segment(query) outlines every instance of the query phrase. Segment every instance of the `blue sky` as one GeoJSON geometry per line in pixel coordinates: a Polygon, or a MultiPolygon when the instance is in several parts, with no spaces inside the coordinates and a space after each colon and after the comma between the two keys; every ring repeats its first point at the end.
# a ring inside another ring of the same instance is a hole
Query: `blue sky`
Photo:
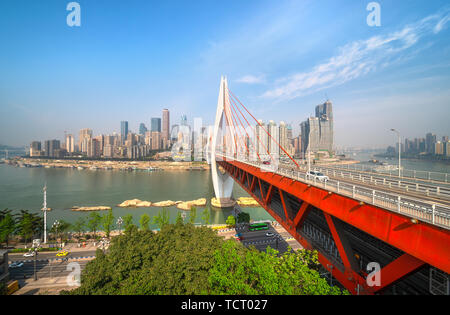
{"type": "Polygon", "coordinates": [[[129,120],[130,130],[137,131],[141,121],[149,126],[151,117],[160,117],[163,108],[170,108],[172,124],[178,123],[181,115],[186,114],[191,123],[194,117],[202,117],[206,126],[213,123],[221,74],[227,75],[230,88],[259,119],[291,122],[297,134],[299,123],[314,112],[314,107],[328,97],[334,103],[335,123],[335,143],[340,146],[383,146],[395,143],[395,135],[388,129],[395,128],[408,138],[419,137],[430,131],[442,136],[450,134],[450,7],[447,1],[377,1],[381,6],[381,27],[369,27],[366,22],[368,1],[328,1],[238,0],[150,1],[78,0],[81,7],[81,27],[69,27],[66,23],[68,1],[60,0],[33,1],[1,0],[0,8],[0,144],[25,145],[34,140],[62,139],[65,131],[76,134],[83,128],[92,128],[95,134],[119,132],[121,120],[129,120]]]}

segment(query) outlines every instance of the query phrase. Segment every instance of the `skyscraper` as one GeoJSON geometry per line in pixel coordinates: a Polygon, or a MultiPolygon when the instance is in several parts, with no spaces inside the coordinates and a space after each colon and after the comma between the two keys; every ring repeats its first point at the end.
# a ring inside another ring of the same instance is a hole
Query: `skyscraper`
{"type": "Polygon", "coordinates": [[[154,132],[161,132],[161,118],[151,118],[151,131],[154,132]]]}
{"type": "Polygon", "coordinates": [[[73,153],[75,150],[75,139],[73,135],[72,134],[68,134],[67,136],[66,134],[65,141],[66,151],[69,153],[73,153]]]}
{"type": "Polygon", "coordinates": [[[301,143],[302,153],[306,153],[308,149],[312,152],[327,151],[331,154],[333,151],[333,141],[334,136],[333,127],[333,120],[332,105],[331,101],[327,101],[320,105],[316,106],[315,111],[315,117],[310,117],[305,121],[300,124],[302,138],[301,143]]]}
{"type": "Polygon", "coordinates": [[[147,131],[147,129],[144,123],[141,123],[139,129],[139,134],[141,135],[145,135],[145,134],[147,131]]]}
{"type": "Polygon", "coordinates": [[[87,152],[87,148],[88,142],[92,137],[93,133],[91,129],[86,128],[81,130],[80,129],[79,140],[79,149],[81,152],[85,153],[87,152]]]}
{"type": "Polygon", "coordinates": [[[126,139],[127,141],[128,131],[128,121],[121,121],[121,140],[123,143],[126,139]]]}
{"type": "Polygon", "coordinates": [[[58,140],[47,140],[46,142],[45,140],[44,146],[45,156],[50,157],[55,157],[55,151],[60,149],[60,141],[58,140]]]}
{"type": "Polygon", "coordinates": [[[168,140],[170,140],[170,118],[170,114],[168,109],[163,109],[162,116],[162,138],[167,141],[168,140]]]}
{"type": "Polygon", "coordinates": [[[187,117],[186,115],[182,115],[181,118],[181,120],[180,125],[183,126],[187,126],[187,117]]]}

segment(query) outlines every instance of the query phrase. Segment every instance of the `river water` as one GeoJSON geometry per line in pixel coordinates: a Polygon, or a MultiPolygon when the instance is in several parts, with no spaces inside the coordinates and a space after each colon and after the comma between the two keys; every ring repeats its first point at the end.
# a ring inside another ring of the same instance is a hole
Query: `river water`
{"type": "MultiPolygon", "coordinates": [[[[42,187],[47,183],[47,204],[53,210],[48,212],[48,223],[49,227],[57,219],[72,223],[80,216],[87,216],[89,212],[76,212],[69,209],[75,206],[108,206],[112,207],[115,218],[129,213],[133,215],[135,221],[137,225],[142,214],[146,213],[153,217],[163,208],[154,207],[146,208],[120,208],[116,206],[126,200],[137,199],[155,202],[167,200],[184,201],[205,198],[209,201],[214,195],[210,171],[162,171],[158,172],[138,171],[92,170],[83,170],[59,168],[23,168],[0,164],[0,209],[8,208],[16,211],[24,209],[37,213],[41,212],[43,201],[42,187]]],[[[402,166],[407,169],[414,169],[428,171],[450,173],[450,165],[439,162],[412,160],[402,160],[402,166]]],[[[210,213],[210,223],[217,224],[225,223],[226,218],[231,214],[231,210],[215,209],[208,206],[210,213]]],[[[250,213],[251,219],[256,220],[272,220],[271,216],[261,207],[250,207],[243,210],[250,213]]],[[[249,195],[236,183],[233,194],[235,198],[249,195]]],[[[359,154],[351,157],[364,163],[374,157],[370,154],[359,154]]],[[[171,219],[175,220],[177,212],[185,212],[174,207],[168,207],[171,219]]],[[[201,213],[205,208],[197,207],[197,224],[202,222],[201,213]]],[[[396,165],[397,159],[385,160],[390,164],[396,165]]],[[[190,212],[186,212],[188,218],[190,212]]]]}
{"type": "MultiPolygon", "coordinates": [[[[135,224],[137,225],[142,214],[147,213],[152,217],[163,209],[157,207],[143,208],[120,208],[116,206],[126,200],[137,199],[154,202],[167,200],[184,201],[205,198],[209,201],[214,195],[211,176],[209,171],[159,171],[155,172],[141,171],[85,170],[58,168],[23,168],[0,164],[0,209],[8,208],[17,211],[23,209],[36,213],[41,212],[43,201],[43,186],[47,182],[47,206],[52,209],[47,215],[49,227],[57,219],[72,223],[80,216],[87,216],[89,212],[76,212],[69,209],[75,206],[111,206],[115,217],[123,216],[128,213],[133,215],[135,224]]],[[[210,223],[215,224],[225,223],[227,217],[231,214],[231,210],[223,210],[210,207],[210,223]]],[[[250,214],[252,220],[272,220],[271,216],[261,207],[247,207],[243,209],[250,214]]],[[[239,185],[235,184],[233,194],[235,198],[248,195],[239,185]]],[[[178,212],[185,212],[174,207],[166,207],[169,211],[171,220],[174,221],[178,212]]],[[[201,216],[204,208],[197,206],[197,224],[202,222],[201,216]]],[[[190,212],[186,212],[187,220],[190,212]]]]}

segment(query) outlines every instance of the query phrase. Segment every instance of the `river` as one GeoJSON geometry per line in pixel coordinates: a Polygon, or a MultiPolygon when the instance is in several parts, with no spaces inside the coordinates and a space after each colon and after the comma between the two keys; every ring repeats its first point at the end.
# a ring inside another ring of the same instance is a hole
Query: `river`
{"type": "MultiPolygon", "coordinates": [[[[137,225],[142,214],[146,213],[153,217],[163,208],[154,207],[146,208],[120,208],[115,206],[126,200],[137,199],[155,202],[167,200],[184,201],[205,198],[209,201],[214,195],[211,176],[209,171],[159,171],[155,172],[141,171],[85,170],[58,168],[23,168],[0,164],[0,209],[8,208],[17,211],[23,209],[36,213],[41,212],[43,201],[43,187],[47,182],[47,206],[52,209],[47,215],[49,227],[57,219],[72,223],[80,216],[87,216],[89,212],[77,212],[69,209],[74,206],[111,206],[115,217],[123,216],[129,213],[133,215],[135,224],[137,225]]],[[[227,217],[231,214],[231,210],[223,210],[210,208],[210,223],[215,224],[225,223],[227,217]]],[[[243,210],[250,213],[251,219],[258,220],[272,220],[271,216],[261,207],[247,207],[243,210]]],[[[235,198],[248,195],[239,185],[235,184],[233,194],[235,198]]],[[[178,212],[186,212],[173,207],[168,207],[171,220],[174,221],[178,212]]],[[[201,216],[204,208],[197,207],[197,224],[202,222],[201,216]]],[[[189,212],[186,213],[188,221],[189,212]]],[[[156,228],[155,224],[150,227],[156,228]]]]}

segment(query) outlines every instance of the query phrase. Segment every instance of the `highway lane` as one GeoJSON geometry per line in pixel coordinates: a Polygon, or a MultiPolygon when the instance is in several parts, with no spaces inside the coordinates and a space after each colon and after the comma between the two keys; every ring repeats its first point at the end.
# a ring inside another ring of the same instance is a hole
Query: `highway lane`
{"type": "MultiPolygon", "coordinates": [[[[8,253],[8,260],[11,262],[21,262],[30,261],[28,260],[34,261],[34,257],[24,257],[23,254],[25,253],[8,253]]],[[[79,251],[69,252],[68,258],[75,258],[84,257],[95,256],[96,251],[94,250],[89,250],[87,251],[79,251]]],[[[39,260],[60,259],[65,257],[58,257],[56,256],[56,252],[43,252],[38,254],[35,260],[39,260]]]]}
{"type": "Polygon", "coordinates": [[[284,239],[282,235],[269,224],[269,230],[253,231],[249,231],[247,228],[238,232],[242,235],[243,239],[241,242],[244,246],[248,247],[253,246],[257,249],[261,251],[265,251],[268,246],[274,249],[276,249],[282,253],[287,251],[289,245],[284,239]],[[266,233],[272,233],[274,236],[267,236],[266,233]]]}
{"type": "MultiPolygon", "coordinates": [[[[36,262],[36,267],[37,275],[38,279],[43,278],[48,278],[66,276],[72,272],[71,268],[67,269],[69,263],[74,262],[78,263],[80,267],[80,271],[84,269],[89,260],[68,260],[70,261],[44,262],[45,261],[36,262]]],[[[25,262],[23,266],[18,268],[9,268],[10,278],[14,280],[19,280],[34,277],[34,262],[25,262]]]]}
{"type": "MultiPolygon", "coordinates": [[[[432,204],[440,205],[444,207],[450,207],[450,200],[444,199],[441,197],[433,196],[429,196],[422,192],[418,192],[411,190],[407,191],[403,189],[393,186],[390,187],[385,185],[379,184],[375,185],[374,183],[359,181],[361,180],[337,176],[332,176],[330,173],[327,175],[330,179],[351,185],[354,185],[383,192],[387,194],[395,194],[402,195],[406,197],[410,197],[419,201],[426,202],[432,204]]],[[[295,175],[298,171],[303,176],[307,172],[301,169],[299,170],[293,167],[287,167],[284,165],[279,167],[290,172],[294,171],[295,175]]]]}

